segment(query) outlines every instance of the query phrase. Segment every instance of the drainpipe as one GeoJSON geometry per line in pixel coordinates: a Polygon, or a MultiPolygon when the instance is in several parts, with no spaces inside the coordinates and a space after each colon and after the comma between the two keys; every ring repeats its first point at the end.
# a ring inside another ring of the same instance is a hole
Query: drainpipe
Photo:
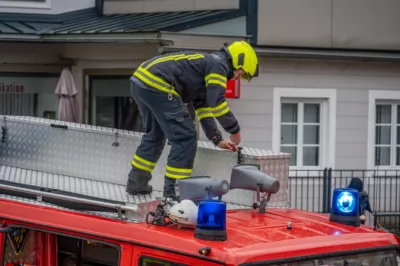
{"type": "Polygon", "coordinates": [[[96,12],[98,16],[102,16],[104,13],[103,14],[104,8],[104,0],[96,0],[95,2],[95,6],[96,12]]]}

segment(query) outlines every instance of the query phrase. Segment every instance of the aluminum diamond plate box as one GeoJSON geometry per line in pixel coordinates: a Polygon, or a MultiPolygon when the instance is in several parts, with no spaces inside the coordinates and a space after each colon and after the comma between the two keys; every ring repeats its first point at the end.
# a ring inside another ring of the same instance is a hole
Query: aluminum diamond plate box
{"type": "MultiPolygon", "coordinates": [[[[30,117],[0,116],[0,126],[6,129],[6,135],[0,134],[0,164],[35,171],[50,173],[59,176],[66,176],[108,183],[125,186],[133,155],[141,140],[142,133],[52,120],[30,117]]],[[[279,192],[271,197],[269,206],[280,207],[287,207],[288,195],[287,196],[290,153],[275,153],[258,149],[243,148],[240,158],[242,163],[260,164],[262,171],[278,179],[281,184],[279,192]]],[[[230,181],[231,170],[238,162],[238,154],[216,148],[212,143],[199,140],[193,175],[204,175],[219,179],[224,179],[230,181]]],[[[153,172],[153,178],[151,183],[156,191],[162,191],[165,168],[170,147],[166,145],[158,163],[153,172]]],[[[229,203],[251,206],[255,198],[255,192],[241,190],[232,190],[222,198],[229,203]]],[[[49,183],[56,182],[49,177],[45,182],[50,182],[45,186],[53,186],[49,183]]],[[[78,191],[85,188],[77,188],[78,191]]]]}

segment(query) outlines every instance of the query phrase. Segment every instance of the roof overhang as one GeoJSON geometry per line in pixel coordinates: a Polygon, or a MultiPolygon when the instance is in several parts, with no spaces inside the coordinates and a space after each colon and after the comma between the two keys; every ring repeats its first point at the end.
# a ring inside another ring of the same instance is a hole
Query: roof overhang
{"type": "Polygon", "coordinates": [[[256,47],[255,50],[259,57],[266,58],[284,58],[291,59],[295,58],[302,59],[316,59],[323,60],[327,59],[332,60],[350,60],[373,61],[382,61],[386,62],[391,61],[400,62],[400,52],[367,51],[348,50],[320,49],[312,49],[290,48],[278,48],[256,47]]]}
{"type": "Polygon", "coordinates": [[[15,34],[0,34],[0,41],[9,41],[30,42],[53,43],[158,43],[162,45],[172,45],[174,41],[160,37],[160,33],[156,32],[149,33],[117,33],[95,34],[53,34],[31,35],[23,34],[19,35],[15,34]]]}
{"type": "Polygon", "coordinates": [[[208,52],[218,50],[222,47],[224,43],[228,42],[229,43],[236,41],[243,40],[250,41],[248,40],[252,37],[247,35],[243,36],[224,35],[210,34],[192,33],[168,32],[160,32],[161,39],[165,39],[172,40],[174,44],[163,45],[160,49],[160,53],[164,53],[180,51],[185,50],[192,50],[208,52]]]}

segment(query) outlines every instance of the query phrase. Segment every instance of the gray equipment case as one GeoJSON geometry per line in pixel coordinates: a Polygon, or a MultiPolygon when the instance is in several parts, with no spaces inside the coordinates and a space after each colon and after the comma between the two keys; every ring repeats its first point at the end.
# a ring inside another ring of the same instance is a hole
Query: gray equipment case
{"type": "MultiPolygon", "coordinates": [[[[141,222],[145,213],[154,208],[162,194],[164,179],[165,168],[170,146],[166,145],[159,161],[153,172],[151,183],[155,191],[150,195],[131,196],[125,192],[125,186],[131,166],[131,160],[136,149],[141,140],[142,133],[31,117],[0,116],[0,125],[2,129],[0,136],[0,198],[32,200],[34,204],[46,204],[51,203],[68,208],[77,209],[72,205],[64,204],[68,201],[79,203],[81,211],[93,211],[93,207],[85,209],[86,204],[99,206],[94,211],[101,214],[108,209],[115,209],[121,218],[121,213],[125,213],[128,219],[141,222]],[[1,191],[15,191],[13,195],[1,191]],[[38,195],[29,198],[32,193],[38,195]],[[47,198],[53,201],[42,201],[47,198]]],[[[262,171],[278,179],[280,183],[280,189],[278,193],[272,195],[267,207],[286,207],[288,203],[288,179],[290,154],[282,153],[275,153],[259,149],[243,148],[239,154],[219,149],[209,142],[199,141],[194,168],[192,176],[209,176],[215,179],[223,179],[229,181],[233,167],[239,163],[260,165],[262,171]]],[[[253,205],[256,198],[256,192],[236,189],[228,192],[222,199],[228,203],[228,209],[239,208],[248,208],[253,205]]]]}

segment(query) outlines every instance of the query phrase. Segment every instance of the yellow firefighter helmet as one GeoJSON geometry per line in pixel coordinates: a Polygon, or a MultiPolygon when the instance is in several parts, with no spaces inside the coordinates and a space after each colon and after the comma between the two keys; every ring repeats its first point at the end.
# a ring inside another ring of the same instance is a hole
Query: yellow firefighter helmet
{"type": "Polygon", "coordinates": [[[229,54],[232,60],[234,70],[242,68],[245,72],[245,76],[244,74],[241,78],[249,82],[253,77],[258,77],[259,68],[258,63],[258,59],[256,54],[254,50],[250,44],[244,41],[236,41],[228,45],[227,43],[225,49],[229,54]]]}

